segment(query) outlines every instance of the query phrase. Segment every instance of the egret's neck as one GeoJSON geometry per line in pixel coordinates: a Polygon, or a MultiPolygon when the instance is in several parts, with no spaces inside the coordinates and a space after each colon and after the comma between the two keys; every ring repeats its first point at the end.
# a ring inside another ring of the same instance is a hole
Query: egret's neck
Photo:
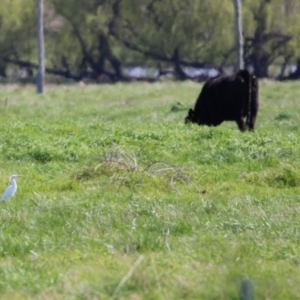
{"type": "Polygon", "coordinates": [[[11,182],[12,186],[17,187],[17,183],[14,177],[12,180],[11,178],[11,182]]]}

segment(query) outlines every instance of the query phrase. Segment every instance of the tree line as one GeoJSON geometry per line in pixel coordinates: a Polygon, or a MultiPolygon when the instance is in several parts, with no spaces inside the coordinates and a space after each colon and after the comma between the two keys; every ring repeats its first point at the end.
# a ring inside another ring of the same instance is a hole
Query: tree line
{"type": "MultiPolygon", "coordinates": [[[[157,70],[155,77],[135,78],[154,80],[161,76],[170,74],[179,81],[195,77],[187,70],[194,69],[217,69],[220,73],[236,65],[235,11],[232,0],[59,0],[44,0],[44,24],[46,59],[46,73],[79,81],[87,78],[91,80],[125,81],[133,79],[123,70],[136,66],[157,70]]],[[[242,0],[243,53],[245,66],[253,71],[258,78],[273,76],[283,79],[300,79],[300,0],[242,0]]],[[[12,70],[21,70],[29,77],[34,76],[37,68],[36,15],[36,0],[1,0],[0,5],[0,78],[10,77],[12,70]]]]}

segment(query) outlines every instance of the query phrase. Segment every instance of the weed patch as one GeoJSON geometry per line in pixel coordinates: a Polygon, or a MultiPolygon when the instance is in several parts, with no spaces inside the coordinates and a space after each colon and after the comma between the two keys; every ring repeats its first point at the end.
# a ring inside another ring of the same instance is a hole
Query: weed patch
{"type": "Polygon", "coordinates": [[[279,168],[274,168],[270,169],[257,173],[248,174],[244,176],[246,180],[254,184],[261,185],[266,185],[271,187],[282,188],[292,188],[300,186],[300,173],[298,169],[288,165],[283,165],[279,168]]]}

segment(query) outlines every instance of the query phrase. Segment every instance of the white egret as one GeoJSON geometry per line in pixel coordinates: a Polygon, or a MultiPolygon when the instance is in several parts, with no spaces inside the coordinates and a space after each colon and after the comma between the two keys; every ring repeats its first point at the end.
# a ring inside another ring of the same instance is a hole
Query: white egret
{"type": "Polygon", "coordinates": [[[7,187],[7,188],[3,194],[0,201],[4,201],[11,197],[13,197],[15,193],[17,190],[16,176],[17,177],[20,175],[11,175],[10,177],[10,181],[11,185],[7,187]]]}

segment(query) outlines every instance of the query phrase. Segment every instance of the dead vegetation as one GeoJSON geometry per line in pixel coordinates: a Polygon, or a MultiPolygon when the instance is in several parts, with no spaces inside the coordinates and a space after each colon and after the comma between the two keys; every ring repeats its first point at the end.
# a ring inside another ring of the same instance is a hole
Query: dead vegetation
{"type": "Polygon", "coordinates": [[[81,181],[87,181],[95,179],[106,178],[105,183],[110,185],[117,184],[119,189],[123,186],[131,187],[134,185],[147,185],[147,178],[152,177],[158,178],[167,182],[167,184],[175,191],[180,194],[178,187],[180,184],[187,185],[194,185],[189,175],[185,172],[183,167],[161,161],[157,161],[149,164],[145,169],[139,166],[137,158],[135,154],[132,154],[123,150],[119,147],[115,147],[104,153],[100,160],[102,161],[95,166],[90,166],[86,167],[81,171],[76,173],[75,176],[76,180],[81,181]]]}

